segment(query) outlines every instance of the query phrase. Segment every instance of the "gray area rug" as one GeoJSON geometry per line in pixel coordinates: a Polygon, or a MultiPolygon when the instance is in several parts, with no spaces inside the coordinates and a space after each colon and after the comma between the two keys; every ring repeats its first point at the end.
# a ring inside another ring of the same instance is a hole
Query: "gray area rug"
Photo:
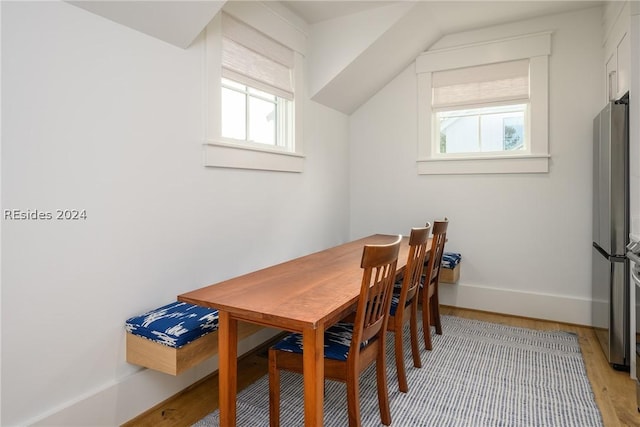
{"type": "MultiPolygon", "coordinates": [[[[396,378],[392,336],[388,335],[387,367],[392,419],[392,425],[399,427],[428,426],[538,426],[579,427],[602,426],[602,419],[587,376],[577,337],[573,334],[560,331],[538,331],[449,316],[442,316],[443,335],[433,335],[433,352],[426,351],[420,342],[423,368],[414,368],[411,362],[408,327],[405,331],[405,365],[407,369],[409,392],[405,394],[398,391],[396,378]]],[[[268,425],[268,377],[264,376],[237,395],[238,426],[256,427],[268,425]]],[[[302,375],[282,371],[281,425],[288,427],[304,425],[302,375]]],[[[324,425],[334,427],[348,426],[345,384],[327,380],[325,386],[324,425]]],[[[381,426],[376,395],[375,369],[371,366],[360,378],[360,395],[363,426],[381,426]]],[[[220,426],[216,410],[197,423],[196,427],[220,426]]]]}

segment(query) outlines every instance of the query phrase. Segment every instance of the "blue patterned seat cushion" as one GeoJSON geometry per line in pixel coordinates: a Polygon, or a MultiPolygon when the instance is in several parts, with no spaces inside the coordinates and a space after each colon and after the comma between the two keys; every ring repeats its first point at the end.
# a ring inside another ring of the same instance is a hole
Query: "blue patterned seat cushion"
{"type": "Polygon", "coordinates": [[[448,252],[444,252],[442,257],[442,261],[441,266],[444,268],[448,269],[452,269],[454,268],[460,263],[461,259],[461,255],[460,253],[448,252]]]}
{"type": "Polygon", "coordinates": [[[395,293],[392,295],[392,299],[390,309],[390,314],[391,316],[395,316],[396,311],[399,304],[399,299],[400,295],[399,293],[395,293]]]}
{"type": "Polygon", "coordinates": [[[170,347],[179,348],[198,338],[203,335],[218,329],[218,310],[199,306],[183,302],[174,302],[127,320],[125,326],[127,332],[140,336],[170,347]]]}
{"type": "MultiPolygon", "coordinates": [[[[324,336],[324,357],[327,358],[340,361],[346,361],[348,355],[353,332],[353,324],[345,322],[339,322],[326,330],[324,336]]],[[[284,351],[302,354],[303,350],[303,338],[301,333],[293,333],[288,335],[273,346],[274,349],[284,351]]]]}
{"type": "MultiPolygon", "coordinates": [[[[396,311],[399,304],[400,295],[402,288],[402,280],[395,282],[391,300],[390,313],[391,316],[395,316],[396,311]]],[[[408,303],[404,306],[409,305],[408,303]]]]}

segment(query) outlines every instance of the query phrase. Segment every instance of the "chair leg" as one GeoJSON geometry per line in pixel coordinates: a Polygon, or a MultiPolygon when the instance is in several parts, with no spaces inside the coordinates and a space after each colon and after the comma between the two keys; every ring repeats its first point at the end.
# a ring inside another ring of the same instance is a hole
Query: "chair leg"
{"type": "Polygon", "coordinates": [[[268,364],[269,380],[269,411],[270,427],[278,427],[280,423],[280,373],[277,367],[277,354],[275,349],[269,349],[269,360],[268,364]]]}
{"type": "Polygon", "coordinates": [[[414,367],[420,368],[422,367],[419,349],[418,345],[417,318],[417,299],[414,299],[411,306],[410,319],[410,334],[412,355],[413,359],[414,367]]]}
{"type": "Polygon", "coordinates": [[[423,330],[425,345],[426,350],[432,350],[431,336],[430,323],[430,299],[428,295],[428,290],[425,289],[424,300],[422,306],[422,316],[423,330]]]}
{"type": "Polygon", "coordinates": [[[403,334],[403,329],[402,324],[396,326],[394,332],[395,355],[395,359],[397,371],[397,377],[400,391],[405,393],[408,391],[408,387],[405,369],[404,365],[403,334]]]}
{"type": "Polygon", "coordinates": [[[385,340],[382,339],[379,345],[376,364],[377,389],[380,415],[382,423],[387,426],[391,424],[391,419],[386,372],[385,340]]]}
{"type": "Polygon", "coordinates": [[[346,382],[347,390],[347,403],[348,409],[349,427],[361,427],[361,418],[359,400],[359,380],[358,373],[354,371],[353,367],[349,366],[348,369],[346,382]]]}
{"type": "Polygon", "coordinates": [[[432,305],[431,311],[433,314],[435,328],[438,335],[442,335],[442,328],[440,315],[439,308],[439,301],[437,287],[434,294],[431,298],[432,305]]]}

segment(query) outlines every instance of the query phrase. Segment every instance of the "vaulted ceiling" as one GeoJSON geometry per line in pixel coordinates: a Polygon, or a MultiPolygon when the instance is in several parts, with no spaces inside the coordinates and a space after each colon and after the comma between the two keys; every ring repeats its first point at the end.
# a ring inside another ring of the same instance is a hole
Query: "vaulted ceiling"
{"type": "MultiPolygon", "coordinates": [[[[412,62],[416,57],[445,35],[510,22],[602,5],[602,1],[435,1],[430,0],[404,1],[330,1],[299,0],[295,1],[269,2],[272,7],[285,8],[299,17],[308,35],[309,45],[308,52],[309,88],[311,99],[347,114],[352,113],[412,62]]],[[[187,48],[227,1],[161,1],[69,1],[74,5],[182,48],[187,48]]]]}

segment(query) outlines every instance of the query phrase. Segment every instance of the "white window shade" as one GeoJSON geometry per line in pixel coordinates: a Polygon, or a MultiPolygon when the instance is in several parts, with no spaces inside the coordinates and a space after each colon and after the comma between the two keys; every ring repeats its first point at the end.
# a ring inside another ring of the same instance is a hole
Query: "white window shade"
{"type": "Polygon", "coordinates": [[[432,78],[432,86],[433,90],[432,105],[433,109],[446,109],[454,107],[477,106],[478,104],[499,103],[510,101],[519,101],[528,102],[529,96],[529,60],[520,60],[434,72],[432,78]]]}
{"type": "Polygon", "coordinates": [[[286,99],[293,100],[294,96],[294,86],[292,77],[294,62],[294,52],[263,34],[226,14],[223,14],[222,25],[223,40],[222,49],[222,76],[286,99]]]}

